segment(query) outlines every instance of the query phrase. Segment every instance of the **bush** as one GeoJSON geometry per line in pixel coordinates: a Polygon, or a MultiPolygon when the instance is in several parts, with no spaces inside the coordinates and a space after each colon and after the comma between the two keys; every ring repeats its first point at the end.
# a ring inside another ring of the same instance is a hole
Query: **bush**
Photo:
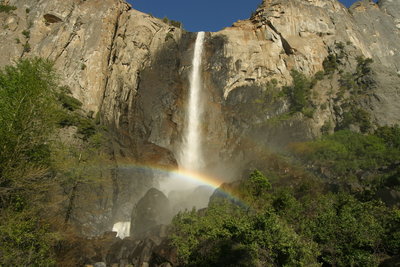
{"type": "Polygon", "coordinates": [[[61,91],[58,95],[58,99],[61,103],[64,108],[70,110],[70,111],[74,111],[80,109],[82,106],[82,102],[70,95],[71,93],[69,89],[70,88],[64,87],[59,91],[61,91]]]}
{"type": "Polygon", "coordinates": [[[182,23],[178,21],[172,20],[170,20],[170,25],[175,26],[173,27],[181,28],[182,27],[182,23]]]}
{"type": "Polygon", "coordinates": [[[23,30],[22,33],[25,37],[27,39],[31,38],[30,37],[30,31],[28,30],[23,30]]]}
{"type": "Polygon", "coordinates": [[[370,58],[365,58],[361,56],[357,56],[359,57],[356,57],[357,65],[356,71],[359,76],[363,76],[368,75],[370,74],[372,70],[370,66],[373,62],[374,61],[370,58]]]}
{"type": "Polygon", "coordinates": [[[337,129],[341,130],[348,129],[349,129],[350,125],[357,125],[360,127],[360,131],[363,133],[367,133],[372,127],[372,125],[370,121],[370,116],[368,112],[361,108],[358,108],[352,105],[349,110],[349,111],[343,113],[343,117],[342,121],[339,122],[337,129]]]}
{"type": "Polygon", "coordinates": [[[182,23],[178,21],[172,20],[168,19],[170,18],[164,17],[162,20],[163,22],[167,24],[178,28],[182,28],[182,23]]]}
{"type": "Polygon", "coordinates": [[[329,134],[333,129],[333,123],[330,121],[325,121],[322,127],[321,128],[321,133],[325,135],[329,134]]]}
{"type": "MultiPolygon", "coordinates": [[[[399,231],[400,213],[398,209],[387,207],[377,200],[361,201],[351,194],[343,192],[335,193],[316,190],[303,190],[295,186],[289,187],[275,185],[273,189],[268,180],[258,171],[253,171],[249,178],[231,185],[238,190],[231,193],[238,197],[248,205],[241,205],[227,197],[219,201],[211,200],[209,207],[201,211],[183,212],[174,217],[172,231],[170,236],[172,244],[177,248],[178,256],[183,266],[337,266],[377,266],[382,258],[397,255],[400,248],[400,236],[399,231]]],[[[352,170],[365,170],[392,158],[387,154],[383,140],[375,136],[367,136],[347,131],[342,131],[313,142],[304,143],[301,150],[304,156],[314,161],[307,165],[323,163],[345,176],[352,170]]],[[[386,136],[391,136],[389,129],[382,129],[386,136]]],[[[318,185],[306,184],[311,188],[318,185]]],[[[397,138],[387,137],[392,140],[397,138]]]]}
{"type": "Polygon", "coordinates": [[[17,9],[17,7],[15,6],[0,4],[0,12],[7,13],[7,14],[17,9]]]}
{"type": "Polygon", "coordinates": [[[39,218],[34,215],[23,212],[13,213],[8,216],[2,213],[2,222],[0,225],[0,265],[9,266],[55,266],[55,260],[52,251],[52,245],[54,241],[54,237],[49,232],[49,227],[42,224],[39,218]]]}
{"type": "Polygon", "coordinates": [[[29,53],[31,51],[31,47],[29,43],[27,42],[26,42],[23,47],[23,51],[27,53],[29,53]]]}
{"type": "Polygon", "coordinates": [[[9,66],[0,72],[0,136],[2,136],[0,143],[0,177],[1,181],[17,179],[22,179],[27,174],[23,173],[34,167],[46,167],[48,162],[45,149],[49,136],[55,128],[59,109],[55,96],[56,84],[56,78],[50,62],[40,59],[20,60],[15,66],[9,66]],[[37,157],[39,152],[44,158],[37,157]]]}
{"type": "Polygon", "coordinates": [[[314,78],[315,79],[318,81],[323,80],[325,74],[324,71],[317,71],[319,72],[315,73],[314,78]]]}
{"type": "Polygon", "coordinates": [[[250,175],[248,179],[243,182],[242,183],[242,189],[245,194],[253,198],[259,198],[265,196],[266,193],[271,189],[271,185],[267,178],[259,171],[255,169],[250,175]]]}
{"type": "Polygon", "coordinates": [[[324,71],[326,75],[332,74],[338,69],[339,65],[339,61],[336,56],[337,55],[331,54],[330,54],[324,59],[323,64],[324,71]]]}
{"type": "Polygon", "coordinates": [[[356,57],[357,63],[356,71],[353,73],[346,73],[341,76],[339,80],[341,87],[345,88],[354,94],[364,94],[367,90],[372,88],[375,84],[375,82],[371,76],[372,74],[372,70],[370,66],[373,61],[371,58],[356,57]]]}
{"type": "Polygon", "coordinates": [[[291,146],[291,151],[300,158],[309,166],[313,166],[313,170],[324,170],[324,175],[328,175],[329,180],[340,186],[339,190],[350,191],[352,190],[350,185],[357,185],[357,193],[359,197],[369,199],[378,190],[384,186],[392,188],[396,188],[399,183],[397,178],[400,171],[396,164],[400,159],[400,151],[398,147],[398,141],[400,134],[398,127],[382,127],[375,132],[377,133],[364,135],[346,130],[336,132],[332,135],[322,137],[321,139],[309,142],[293,144],[291,146]]]}
{"type": "Polygon", "coordinates": [[[312,212],[312,216],[307,216],[301,217],[302,231],[318,243],[321,250],[320,262],[332,266],[376,266],[378,263],[378,256],[373,252],[382,249],[381,243],[384,236],[384,228],[380,216],[386,212],[386,208],[381,204],[374,202],[370,202],[362,203],[350,195],[341,193],[342,194],[328,194],[313,201],[313,204],[307,203],[312,210],[306,207],[304,213],[312,212]]]}
{"type": "Polygon", "coordinates": [[[311,90],[313,83],[303,74],[295,70],[291,70],[291,74],[293,81],[292,86],[287,86],[283,89],[289,100],[291,104],[291,112],[302,112],[306,116],[312,118],[315,108],[311,100],[311,90]]]}
{"type": "Polygon", "coordinates": [[[171,237],[173,245],[177,247],[179,256],[183,264],[187,266],[254,266],[258,265],[267,266],[275,264],[282,266],[311,265],[315,263],[318,253],[314,244],[301,238],[272,212],[263,212],[251,215],[239,208],[227,203],[223,204],[219,203],[210,206],[203,216],[194,211],[178,214],[173,220],[174,231],[171,237]]]}

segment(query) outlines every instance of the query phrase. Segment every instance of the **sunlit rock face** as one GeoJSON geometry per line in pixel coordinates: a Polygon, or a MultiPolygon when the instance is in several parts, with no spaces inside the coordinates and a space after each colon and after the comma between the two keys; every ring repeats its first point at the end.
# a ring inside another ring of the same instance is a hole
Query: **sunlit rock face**
{"type": "Polygon", "coordinates": [[[0,54],[0,65],[5,65],[21,57],[38,56],[54,60],[63,82],[70,87],[75,97],[82,100],[86,109],[97,112],[101,104],[107,82],[110,51],[114,42],[116,30],[120,16],[130,8],[124,1],[111,0],[79,1],[75,0],[63,1],[52,1],[12,0],[7,3],[16,6],[17,10],[11,15],[6,17],[2,13],[1,20],[3,25],[8,25],[0,38],[0,45],[5,53],[0,54]],[[23,34],[24,30],[28,34],[23,34]]]}
{"type": "MultiPolygon", "coordinates": [[[[372,76],[377,85],[357,103],[370,113],[372,122],[378,125],[388,125],[399,123],[400,105],[400,52],[400,9],[398,1],[382,0],[377,5],[371,1],[361,1],[348,10],[336,0],[265,0],[248,20],[238,21],[232,26],[215,33],[205,33],[202,69],[203,84],[202,99],[205,107],[201,126],[205,171],[208,175],[220,177],[224,180],[235,179],[242,170],[252,166],[263,167],[263,154],[269,150],[282,150],[291,142],[308,140],[320,135],[322,126],[327,122],[338,123],[341,114],[333,108],[340,86],[338,74],[318,83],[313,90],[316,110],[311,119],[299,114],[289,117],[284,116],[291,107],[286,99],[273,97],[267,84],[275,79],[278,88],[291,83],[290,71],[296,69],[310,76],[323,69],[323,61],[330,54],[338,55],[344,49],[343,70],[352,72],[357,67],[356,56],[373,57],[372,76]]],[[[111,187],[104,193],[107,204],[96,205],[107,212],[108,227],[119,221],[127,221],[134,206],[149,189],[157,185],[157,178],[137,166],[176,167],[182,139],[190,72],[196,35],[167,24],[158,19],[135,10],[122,0],[38,0],[10,0],[6,2],[18,8],[10,14],[0,13],[0,48],[0,67],[20,58],[39,56],[54,60],[62,82],[70,87],[75,97],[82,101],[85,111],[100,112],[102,122],[108,126],[114,138],[111,145],[113,163],[111,187]]]]}
{"type": "Polygon", "coordinates": [[[389,5],[399,6],[392,1],[381,1],[379,6],[371,1],[364,1],[356,4],[349,10],[337,1],[266,0],[253,14],[251,19],[237,22],[233,26],[216,33],[211,34],[208,45],[209,56],[206,61],[206,88],[212,91],[214,105],[210,104],[210,125],[224,125],[220,128],[214,127],[208,136],[212,140],[220,140],[215,150],[225,152],[222,157],[227,156],[231,162],[235,157],[237,162],[255,161],[254,151],[265,149],[281,149],[291,142],[306,140],[320,135],[320,129],[328,120],[337,123],[341,118],[334,110],[336,95],[340,88],[339,77],[318,83],[314,89],[316,106],[327,104],[328,108],[324,110],[318,107],[312,119],[308,119],[301,115],[280,119],[288,110],[288,103],[281,99],[265,99],[261,109],[258,104],[264,92],[268,92],[267,83],[275,78],[279,86],[291,84],[290,70],[297,69],[310,77],[323,69],[323,62],[329,54],[339,55],[342,48],[346,55],[342,67],[351,73],[356,67],[356,57],[373,58],[373,77],[377,86],[360,99],[358,104],[370,113],[372,121],[379,125],[393,124],[398,123],[399,103],[399,46],[400,37],[395,15],[388,13],[389,5]]]}

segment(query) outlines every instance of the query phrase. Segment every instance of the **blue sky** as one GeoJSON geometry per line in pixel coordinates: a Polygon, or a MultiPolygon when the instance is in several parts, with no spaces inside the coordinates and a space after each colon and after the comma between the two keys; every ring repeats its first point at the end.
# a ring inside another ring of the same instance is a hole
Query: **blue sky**
{"type": "MultiPolygon", "coordinates": [[[[261,0],[127,0],[134,8],[143,12],[148,13],[161,18],[165,17],[182,22],[186,30],[194,32],[201,31],[217,31],[225,27],[230,26],[237,20],[249,18],[251,13],[256,9],[261,0]]],[[[339,0],[347,6],[348,6],[355,2],[355,0],[339,0]]]]}

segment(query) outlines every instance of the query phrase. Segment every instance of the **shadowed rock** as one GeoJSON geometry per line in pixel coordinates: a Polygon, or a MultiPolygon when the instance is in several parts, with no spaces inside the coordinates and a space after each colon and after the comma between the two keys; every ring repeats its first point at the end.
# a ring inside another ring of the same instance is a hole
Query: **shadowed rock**
{"type": "Polygon", "coordinates": [[[131,223],[131,229],[130,233],[131,237],[138,237],[143,236],[149,231],[156,226],[162,224],[168,224],[171,218],[170,206],[168,198],[160,191],[154,188],[150,188],[147,192],[143,198],[141,198],[135,207],[132,212],[131,223]]]}

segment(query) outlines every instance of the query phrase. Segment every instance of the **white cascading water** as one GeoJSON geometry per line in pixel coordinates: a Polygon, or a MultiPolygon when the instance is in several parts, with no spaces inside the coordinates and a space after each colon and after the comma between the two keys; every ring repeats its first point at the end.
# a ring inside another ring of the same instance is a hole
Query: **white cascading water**
{"type": "Polygon", "coordinates": [[[114,224],[113,227],[112,231],[117,232],[117,237],[120,237],[122,239],[128,236],[129,236],[130,232],[130,222],[118,222],[114,224]]]}
{"type": "MultiPolygon", "coordinates": [[[[192,65],[192,71],[190,75],[190,83],[189,96],[187,108],[187,116],[183,142],[180,153],[180,168],[185,170],[199,172],[203,166],[203,159],[201,147],[201,124],[202,104],[200,99],[202,86],[201,75],[201,68],[204,38],[205,33],[200,31],[197,35],[192,65]]],[[[160,189],[166,193],[176,189],[181,190],[193,187],[192,183],[187,184],[180,178],[170,176],[166,181],[160,182],[160,189]]],[[[118,237],[123,238],[129,236],[130,222],[118,222],[114,224],[113,231],[116,231],[118,237]]]]}
{"type": "Polygon", "coordinates": [[[185,134],[181,153],[180,164],[183,169],[194,171],[198,171],[201,169],[203,162],[201,147],[201,123],[202,105],[200,97],[202,87],[201,74],[201,68],[204,37],[205,33],[200,31],[197,35],[192,65],[192,70],[190,80],[189,99],[187,109],[187,114],[185,134]]]}

